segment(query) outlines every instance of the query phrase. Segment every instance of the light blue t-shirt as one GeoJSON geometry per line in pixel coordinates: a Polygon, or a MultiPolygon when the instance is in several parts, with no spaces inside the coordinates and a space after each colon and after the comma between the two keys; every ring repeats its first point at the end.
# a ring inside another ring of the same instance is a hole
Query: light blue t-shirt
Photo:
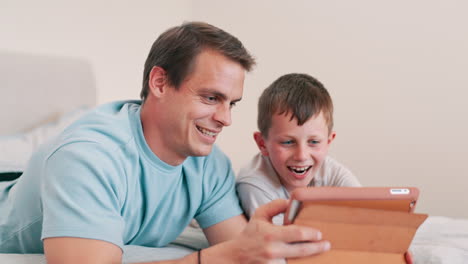
{"type": "Polygon", "coordinates": [[[17,181],[0,183],[0,253],[43,253],[42,238],[67,236],[101,240],[113,243],[120,247],[124,245],[138,245],[154,247],[164,246],[176,239],[193,217],[197,220],[202,229],[242,213],[235,191],[235,180],[229,159],[215,145],[210,155],[203,157],[189,157],[181,165],[173,166],[164,163],[151,151],[144,138],[140,117],[140,101],[127,101],[107,104],[99,107],[71,125],[59,136],[41,147],[32,157],[23,175],[17,181]]]}

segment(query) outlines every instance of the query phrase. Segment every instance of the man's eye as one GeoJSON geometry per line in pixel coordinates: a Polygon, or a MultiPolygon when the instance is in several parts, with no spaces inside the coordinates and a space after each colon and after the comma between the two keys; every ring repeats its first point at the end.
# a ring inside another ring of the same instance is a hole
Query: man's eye
{"type": "Polygon", "coordinates": [[[235,105],[236,107],[236,102],[231,102],[230,104],[230,108],[234,107],[235,105]]]}
{"type": "Polygon", "coordinates": [[[208,103],[216,103],[218,100],[219,99],[215,96],[204,96],[203,99],[208,103]]]}

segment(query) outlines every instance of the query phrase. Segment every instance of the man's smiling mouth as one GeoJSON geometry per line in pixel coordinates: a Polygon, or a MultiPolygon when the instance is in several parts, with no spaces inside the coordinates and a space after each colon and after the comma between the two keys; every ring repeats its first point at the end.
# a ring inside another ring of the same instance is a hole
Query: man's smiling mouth
{"type": "Polygon", "coordinates": [[[198,130],[199,131],[203,134],[210,137],[216,137],[219,133],[220,132],[216,132],[200,127],[201,126],[196,126],[198,130]]]}

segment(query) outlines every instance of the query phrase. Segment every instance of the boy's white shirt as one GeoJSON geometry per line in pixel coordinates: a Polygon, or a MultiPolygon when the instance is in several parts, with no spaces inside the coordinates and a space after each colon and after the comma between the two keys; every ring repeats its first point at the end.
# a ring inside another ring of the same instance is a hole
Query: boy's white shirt
{"type": "MultiPolygon", "coordinates": [[[[258,153],[248,164],[239,171],[237,178],[237,190],[243,209],[249,219],[252,216],[256,208],[275,199],[289,199],[289,193],[281,183],[276,172],[273,167],[269,158],[258,153]]],[[[327,156],[324,161],[321,168],[317,172],[309,186],[319,187],[322,186],[361,187],[360,183],[350,170],[329,156],[327,156]]],[[[283,225],[283,213],[273,218],[273,223],[279,225],[283,225]]]]}

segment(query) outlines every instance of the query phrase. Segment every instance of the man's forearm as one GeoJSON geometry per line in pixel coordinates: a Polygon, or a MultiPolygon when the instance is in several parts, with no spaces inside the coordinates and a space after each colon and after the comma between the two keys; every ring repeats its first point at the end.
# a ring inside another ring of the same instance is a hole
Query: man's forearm
{"type": "Polygon", "coordinates": [[[242,263],[241,258],[238,254],[242,252],[236,247],[236,243],[232,241],[228,241],[216,245],[190,254],[182,258],[174,260],[160,261],[149,262],[141,263],[133,263],[136,264],[199,264],[220,263],[221,259],[223,264],[233,264],[242,263]]]}
{"type": "Polygon", "coordinates": [[[138,263],[133,263],[136,264],[184,264],[195,264],[202,263],[198,258],[198,252],[197,252],[190,254],[180,259],[173,260],[159,261],[150,262],[138,263]]]}

